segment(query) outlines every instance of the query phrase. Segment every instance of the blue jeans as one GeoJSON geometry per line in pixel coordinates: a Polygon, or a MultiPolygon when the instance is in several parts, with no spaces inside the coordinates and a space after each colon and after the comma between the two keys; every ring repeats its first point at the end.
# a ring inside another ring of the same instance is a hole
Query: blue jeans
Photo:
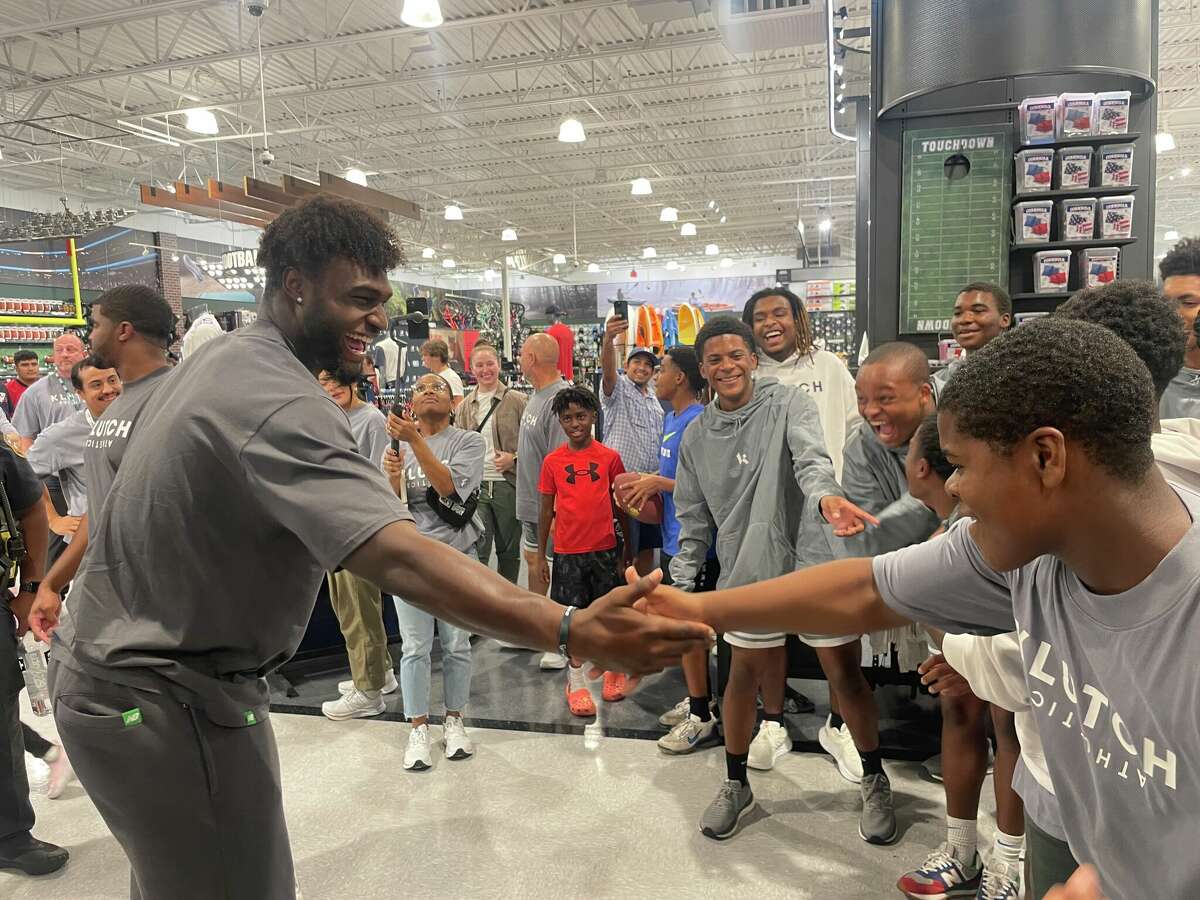
{"type": "Polygon", "coordinates": [[[405,716],[412,719],[428,716],[432,667],[431,657],[435,620],[442,647],[443,684],[446,711],[463,711],[469,697],[471,674],[471,660],[470,633],[406,603],[397,597],[395,603],[402,641],[402,656],[400,666],[400,682],[405,716]]]}

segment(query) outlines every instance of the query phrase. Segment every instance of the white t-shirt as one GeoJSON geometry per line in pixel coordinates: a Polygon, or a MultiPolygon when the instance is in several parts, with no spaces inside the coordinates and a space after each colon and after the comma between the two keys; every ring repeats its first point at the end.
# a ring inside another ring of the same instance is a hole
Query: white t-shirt
{"type": "MultiPolygon", "coordinates": [[[[495,449],[493,420],[489,419],[480,432],[485,439],[485,448],[483,480],[492,482],[504,480],[503,474],[496,468],[494,458],[495,449]]],[[[486,394],[476,391],[472,402],[476,404],[475,419],[477,423],[482,422],[490,409],[495,395],[495,391],[486,394]]]]}
{"type": "Polygon", "coordinates": [[[450,367],[448,366],[440,372],[436,373],[446,380],[450,384],[452,391],[452,396],[460,398],[464,396],[464,386],[461,377],[450,367]]]}
{"type": "Polygon", "coordinates": [[[858,410],[854,379],[846,366],[834,353],[821,349],[815,349],[810,353],[802,355],[797,353],[780,363],[766,354],[760,354],[759,372],[763,375],[777,378],[781,383],[797,387],[809,394],[816,403],[825,437],[827,451],[833,463],[837,480],[841,483],[844,446],[860,420],[858,410]]]}

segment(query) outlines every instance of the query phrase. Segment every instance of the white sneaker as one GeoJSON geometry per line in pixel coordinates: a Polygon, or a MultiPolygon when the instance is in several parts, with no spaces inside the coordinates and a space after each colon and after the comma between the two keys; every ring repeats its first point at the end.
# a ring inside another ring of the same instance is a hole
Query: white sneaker
{"type": "Polygon", "coordinates": [[[671,728],[687,720],[690,714],[690,698],[686,696],[679,703],[659,717],[659,724],[671,728]]]}
{"type": "MultiPolygon", "coordinates": [[[[391,694],[400,688],[393,669],[389,669],[385,677],[385,682],[381,691],[382,694],[391,694]]],[[[345,695],[356,689],[352,679],[339,682],[338,687],[339,694],[345,695]]]]}
{"type": "Polygon", "coordinates": [[[450,760],[461,760],[469,758],[474,752],[474,746],[466,730],[465,725],[461,716],[447,716],[444,721],[443,728],[443,738],[445,757],[450,760]]]}
{"type": "Polygon", "coordinates": [[[529,650],[530,648],[523,646],[519,644],[499,639],[494,639],[497,644],[501,649],[512,650],[529,650]]]}
{"type": "Polygon", "coordinates": [[[657,745],[665,752],[678,755],[690,753],[717,739],[717,724],[715,716],[704,722],[696,716],[689,714],[687,719],[677,724],[669,733],[658,740],[657,745]]]}
{"type": "Polygon", "coordinates": [[[376,716],[384,712],[386,707],[381,693],[373,691],[368,692],[352,689],[349,693],[342,695],[336,700],[322,703],[322,712],[328,718],[335,721],[376,716]]]}
{"type": "Polygon", "coordinates": [[[567,667],[568,662],[567,657],[555,652],[546,652],[541,658],[539,664],[540,669],[544,671],[561,670],[567,667]]]}
{"type": "Polygon", "coordinates": [[[54,745],[43,761],[47,763],[49,770],[48,786],[47,795],[48,799],[56,799],[60,797],[68,784],[74,779],[74,772],[66,753],[60,745],[54,745]]]}
{"type": "Polygon", "coordinates": [[[432,765],[431,749],[428,725],[412,727],[404,755],[403,768],[409,771],[421,771],[430,769],[432,765]]]}
{"type": "Polygon", "coordinates": [[[748,766],[756,770],[767,771],[771,770],[777,760],[791,751],[792,742],[785,727],[779,723],[767,720],[763,722],[749,749],[748,766]]]}
{"type": "Polygon", "coordinates": [[[818,739],[821,746],[834,760],[842,777],[853,783],[860,784],[863,776],[862,762],[847,725],[844,723],[837,728],[831,727],[831,716],[819,730],[818,739]]]}

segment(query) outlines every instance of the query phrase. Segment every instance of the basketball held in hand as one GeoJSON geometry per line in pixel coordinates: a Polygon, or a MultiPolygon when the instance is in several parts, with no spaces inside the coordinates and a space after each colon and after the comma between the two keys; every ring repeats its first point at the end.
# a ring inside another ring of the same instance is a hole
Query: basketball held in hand
{"type": "Polygon", "coordinates": [[[617,476],[614,482],[614,496],[618,506],[638,521],[647,524],[660,524],[662,520],[662,498],[660,493],[654,492],[639,509],[629,505],[632,488],[643,476],[639,473],[627,472],[617,476]]]}

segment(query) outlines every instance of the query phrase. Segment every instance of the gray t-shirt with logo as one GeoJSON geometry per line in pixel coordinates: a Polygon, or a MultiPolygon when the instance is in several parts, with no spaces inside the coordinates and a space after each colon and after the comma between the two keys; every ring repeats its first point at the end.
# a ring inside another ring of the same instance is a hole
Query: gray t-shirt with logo
{"type": "Polygon", "coordinates": [[[148,401],[174,370],[165,364],[161,368],[123,386],[122,394],[113,401],[92,427],[84,446],[85,481],[88,487],[88,507],[95,515],[102,508],[142,412],[148,401]]]}
{"type": "Polygon", "coordinates": [[[522,416],[519,430],[516,472],[516,516],[520,522],[535,524],[539,522],[541,498],[538,489],[542,465],[546,455],[567,440],[558,419],[550,408],[555,395],[570,386],[561,378],[531,395],[522,416]]]}
{"type": "Polygon", "coordinates": [[[59,662],[103,680],[168,693],[204,711],[211,721],[228,726],[254,725],[265,717],[270,696],[264,676],[292,657],[303,635],[324,573],[337,567],[383,527],[411,517],[378,469],[358,453],[346,416],[293,354],[280,331],[266,318],[206,346],[162,383],[145,404],[103,508],[93,512],[88,550],[54,652],[59,662]]]}
{"type": "MultiPolygon", "coordinates": [[[[404,455],[405,477],[408,506],[416,526],[421,534],[462,551],[473,549],[484,529],[478,514],[460,530],[444,521],[436,514],[426,498],[430,483],[410,445],[400,441],[399,448],[404,455]]],[[[479,487],[483,477],[485,442],[481,434],[451,426],[426,439],[426,443],[439,461],[449,468],[459,498],[464,500],[479,487]]]]}
{"type": "Polygon", "coordinates": [[[384,453],[389,445],[389,439],[386,428],[386,417],[377,407],[368,403],[364,403],[346,412],[350,427],[359,453],[367,459],[377,468],[381,466],[384,453]]]}
{"type": "Polygon", "coordinates": [[[61,378],[57,372],[52,372],[36,382],[23,393],[14,413],[12,424],[22,437],[35,438],[52,425],[63,420],[83,408],[83,403],[69,380],[61,378]]]}
{"type": "Polygon", "coordinates": [[[93,425],[89,411],[85,408],[45,429],[37,438],[28,451],[27,458],[36,475],[41,478],[52,476],[58,477],[67,503],[67,514],[71,516],[81,516],[87,513],[88,501],[84,460],[84,446],[93,425]]]}
{"type": "MultiPolygon", "coordinates": [[[[963,519],[937,539],[874,558],[875,581],[885,602],[903,616],[953,632],[1001,633],[1017,631],[1031,698],[1066,836],[1077,860],[1097,866],[1107,897],[1200,897],[1200,858],[1195,851],[1200,825],[1200,674],[1195,662],[1200,639],[1200,525],[1194,525],[1148,577],[1126,593],[1100,596],[1089,591],[1061,560],[1045,555],[1018,569],[1000,574],[987,565],[971,535],[972,519],[963,519]],[[1147,847],[1153,849],[1153,890],[1147,890],[1147,847]]],[[[1200,494],[1174,485],[1194,521],[1200,513],[1200,494]]]]}

